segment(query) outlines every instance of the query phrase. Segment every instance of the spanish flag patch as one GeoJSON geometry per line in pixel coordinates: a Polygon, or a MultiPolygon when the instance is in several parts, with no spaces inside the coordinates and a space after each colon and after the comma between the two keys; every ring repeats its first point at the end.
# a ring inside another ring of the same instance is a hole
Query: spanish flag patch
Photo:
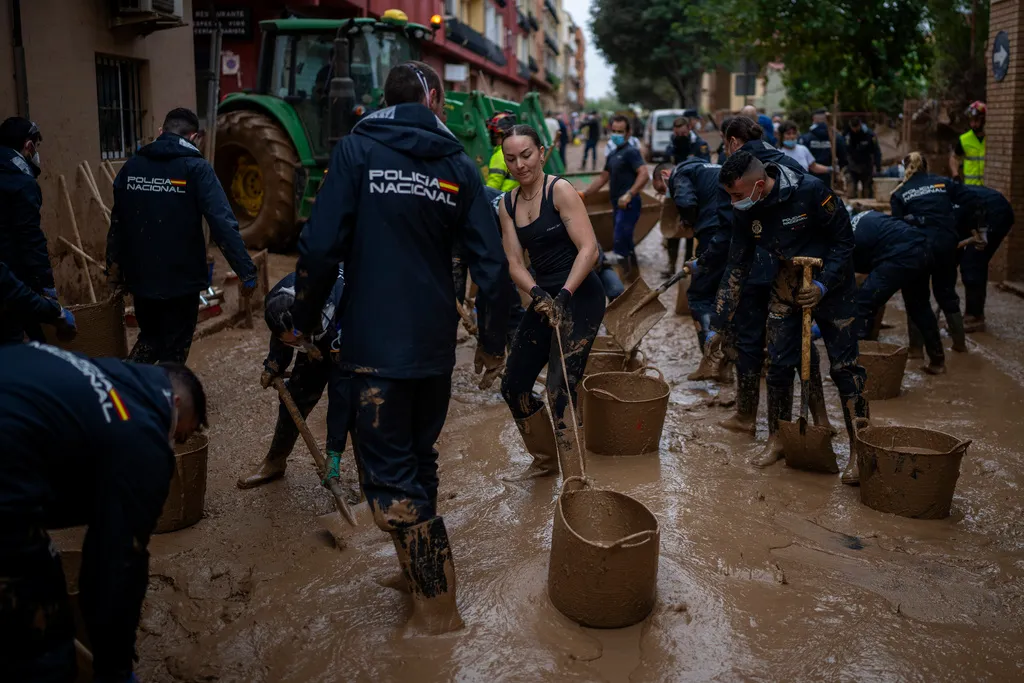
{"type": "Polygon", "coordinates": [[[170,179],[171,186],[172,185],[178,187],[185,187],[187,183],[183,180],[170,179]]]}
{"type": "Polygon", "coordinates": [[[130,416],[118,394],[115,389],[110,389],[108,393],[118,414],[122,421],[129,421],[130,416]]]}
{"type": "Polygon", "coordinates": [[[438,182],[440,189],[453,194],[457,194],[459,191],[459,185],[453,182],[439,179],[438,182]]]}

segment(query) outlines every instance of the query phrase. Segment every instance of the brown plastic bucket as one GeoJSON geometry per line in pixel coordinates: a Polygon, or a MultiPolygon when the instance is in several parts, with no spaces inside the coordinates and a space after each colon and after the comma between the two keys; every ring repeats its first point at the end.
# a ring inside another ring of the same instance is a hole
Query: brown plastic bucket
{"type": "Polygon", "coordinates": [[[645,505],[625,494],[592,487],[589,482],[578,477],[569,477],[564,483],[557,502],[553,526],[548,577],[548,593],[552,603],[563,615],[584,626],[596,628],[620,628],[635,624],[647,617],[655,605],[660,541],[660,530],[657,518],[645,505]]]}
{"type": "Polygon", "coordinates": [[[962,458],[971,442],[940,432],[923,428],[896,426],[866,427],[864,418],[858,418],[856,435],[858,463],[860,472],[860,502],[876,510],[908,517],[928,519],[940,519],[949,516],[962,458]]]}
{"type": "Polygon", "coordinates": [[[112,297],[106,301],[68,307],[75,317],[77,328],[77,334],[74,340],[68,343],[58,341],[53,327],[45,324],[43,328],[47,343],[55,346],[91,357],[107,357],[126,358],[128,354],[123,299],[119,297],[112,297]]]}
{"type": "Polygon", "coordinates": [[[585,437],[588,451],[601,455],[618,456],[634,456],[658,451],[669,399],[670,388],[659,369],[651,367],[643,367],[633,372],[609,372],[590,375],[582,383],[584,389],[585,437]],[[647,376],[648,371],[657,372],[657,378],[647,376]]]}
{"type": "Polygon", "coordinates": [[[595,339],[591,349],[591,353],[600,352],[611,352],[615,351],[622,352],[622,348],[615,342],[614,338],[609,335],[598,335],[595,339]]]}
{"type": "Polygon", "coordinates": [[[639,351],[627,357],[626,353],[620,349],[610,350],[597,350],[595,341],[595,347],[591,350],[584,373],[584,377],[596,374],[610,372],[630,372],[638,370],[646,365],[643,354],[639,351]]]}
{"type": "Polygon", "coordinates": [[[202,518],[205,498],[208,456],[208,436],[201,434],[196,434],[191,437],[187,443],[175,445],[175,456],[176,466],[171,480],[169,494],[154,532],[163,533],[180,530],[196,523],[202,518]]]}
{"type": "Polygon", "coordinates": [[[908,357],[908,348],[897,345],[873,341],[859,341],[859,361],[867,375],[865,386],[862,394],[866,400],[882,400],[898,397],[908,357]]]}

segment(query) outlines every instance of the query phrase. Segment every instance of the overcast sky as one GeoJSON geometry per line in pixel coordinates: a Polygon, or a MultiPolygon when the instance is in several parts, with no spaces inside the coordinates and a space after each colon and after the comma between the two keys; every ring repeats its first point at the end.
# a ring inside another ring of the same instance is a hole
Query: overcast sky
{"type": "Polygon", "coordinates": [[[611,83],[613,74],[613,70],[596,50],[589,29],[590,10],[591,0],[562,0],[563,9],[571,14],[575,23],[583,28],[586,41],[586,98],[591,99],[597,99],[609,93],[612,89],[611,83]]]}

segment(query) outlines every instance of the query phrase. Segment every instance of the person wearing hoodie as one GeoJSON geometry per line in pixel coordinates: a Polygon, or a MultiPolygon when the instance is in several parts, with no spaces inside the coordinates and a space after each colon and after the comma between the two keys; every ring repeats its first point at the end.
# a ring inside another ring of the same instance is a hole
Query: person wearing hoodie
{"type": "Polygon", "coordinates": [[[979,185],[965,185],[962,189],[967,196],[974,198],[976,210],[973,214],[968,208],[956,205],[959,238],[963,240],[973,236],[976,240],[964,247],[960,261],[960,273],[965,292],[964,327],[967,333],[982,332],[985,328],[985,308],[990,261],[1013,226],[1015,218],[1011,203],[999,191],[979,185]]]}
{"type": "Polygon", "coordinates": [[[199,123],[195,112],[179,107],[167,113],[158,139],[142,148],[124,164],[114,181],[114,201],[107,241],[107,270],[109,282],[116,288],[124,286],[133,296],[140,335],[128,358],[141,363],[186,362],[198,318],[199,293],[210,285],[202,220],[205,216],[212,236],[249,294],[255,289],[257,272],[238,231],[238,224],[215,172],[193,143],[199,137],[199,123]]]}
{"type": "MultiPolygon", "coordinates": [[[[388,584],[408,589],[414,605],[409,627],[413,632],[441,633],[462,627],[456,603],[456,575],[444,520],[438,513],[437,439],[443,427],[450,400],[458,318],[452,274],[452,250],[458,242],[487,311],[480,317],[475,362],[477,371],[492,372],[504,362],[510,274],[492,209],[484,194],[481,173],[444,122],[444,88],[436,70],[421,61],[398,64],[389,72],[384,89],[385,108],[365,116],[334,148],[326,180],[299,239],[295,303],[292,309],[296,340],[301,344],[319,324],[322,306],[336,280],[339,263],[344,262],[346,283],[339,321],[346,337],[338,355],[339,380],[329,384],[330,412],[340,403],[348,413],[362,488],[378,526],[392,536],[403,575],[388,584]]],[[[339,460],[330,457],[327,471],[337,470],[339,460]]]]}
{"type": "MultiPolygon", "coordinates": [[[[34,292],[15,277],[6,264],[0,261],[0,327],[7,329],[23,329],[32,324],[50,324],[56,327],[58,338],[62,341],[71,341],[77,332],[75,319],[72,313],[62,307],[56,299],[42,296],[34,292]]],[[[15,341],[21,342],[21,337],[15,341]]]]}
{"type": "Polygon", "coordinates": [[[81,566],[79,603],[93,656],[94,682],[126,683],[135,680],[132,673],[138,623],[149,579],[147,547],[168,495],[175,464],[172,440],[183,442],[206,423],[206,398],[202,385],[192,372],[180,365],[146,366],[110,358],[92,359],[51,346],[33,342],[0,348],[0,432],[4,435],[0,458],[0,664],[4,681],[76,681],[75,625],[59,556],[46,529],[87,525],[81,566]]]}
{"type": "MultiPolygon", "coordinates": [[[[57,298],[53,275],[47,249],[47,241],[40,224],[42,196],[37,180],[40,173],[39,148],[43,139],[39,127],[32,121],[19,117],[10,117],[0,124],[0,204],[4,209],[0,214],[0,261],[6,263],[12,275],[33,291],[53,299],[57,298]]],[[[27,333],[30,338],[43,342],[43,336],[38,324],[15,316],[6,316],[0,327],[0,343],[21,342],[27,333]]]]}
{"type": "MultiPolygon", "coordinates": [[[[816,163],[825,166],[833,166],[832,150],[833,140],[835,144],[835,162],[841,170],[847,166],[847,154],[844,136],[837,131],[833,131],[831,138],[827,118],[827,110],[822,108],[815,111],[812,116],[812,124],[809,130],[801,136],[799,142],[808,148],[816,163]]],[[[813,174],[828,187],[832,187],[832,172],[813,174]]]]}
{"type": "MultiPolygon", "coordinates": [[[[782,164],[764,164],[750,153],[741,151],[729,157],[720,172],[720,183],[731,198],[734,211],[734,226],[727,266],[717,296],[716,312],[705,345],[705,353],[714,353],[722,341],[717,339],[734,315],[759,244],[780,264],[771,295],[767,331],[769,366],[766,380],[768,403],[769,445],[753,464],[764,468],[784,455],[778,436],[779,422],[792,420],[793,374],[800,365],[801,309],[810,308],[819,327],[830,359],[831,376],[838,389],[850,442],[854,444],[854,418],[869,418],[867,401],[862,395],[866,374],[858,360],[857,338],[851,321],[856,319],[856,294],[853,264],[854,239],[847,210],[831,191],[810,175],[799,175],[782,164]],[[824,263],[809,286],[803,284],[802,269],[790,263],[794,257],[819,257],[824,263]]],[[[841,478],[844,484],[860,483],[856,459],[852,457],[841,478]]]]}

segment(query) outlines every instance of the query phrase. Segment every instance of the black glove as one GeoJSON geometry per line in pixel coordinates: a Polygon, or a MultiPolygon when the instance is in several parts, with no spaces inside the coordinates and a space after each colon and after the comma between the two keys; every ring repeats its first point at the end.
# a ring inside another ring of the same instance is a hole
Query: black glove
{"type": "Polygon", "coordinates": [[[548,316],[552,327],[560,327],[571,320],[571,314],[569,308],[572,296],[572,294],[569,290],[562,288],[553,301],[553,312],[548,316]]]}
{"type": "Polygon", "coordinates": [[[533,300],[533,307],[536,312],[549,318],[551,317],[554,305],[554,301],[550,295],[539,286],[535,286],[530,290],[530,295],[533,300]]]}

